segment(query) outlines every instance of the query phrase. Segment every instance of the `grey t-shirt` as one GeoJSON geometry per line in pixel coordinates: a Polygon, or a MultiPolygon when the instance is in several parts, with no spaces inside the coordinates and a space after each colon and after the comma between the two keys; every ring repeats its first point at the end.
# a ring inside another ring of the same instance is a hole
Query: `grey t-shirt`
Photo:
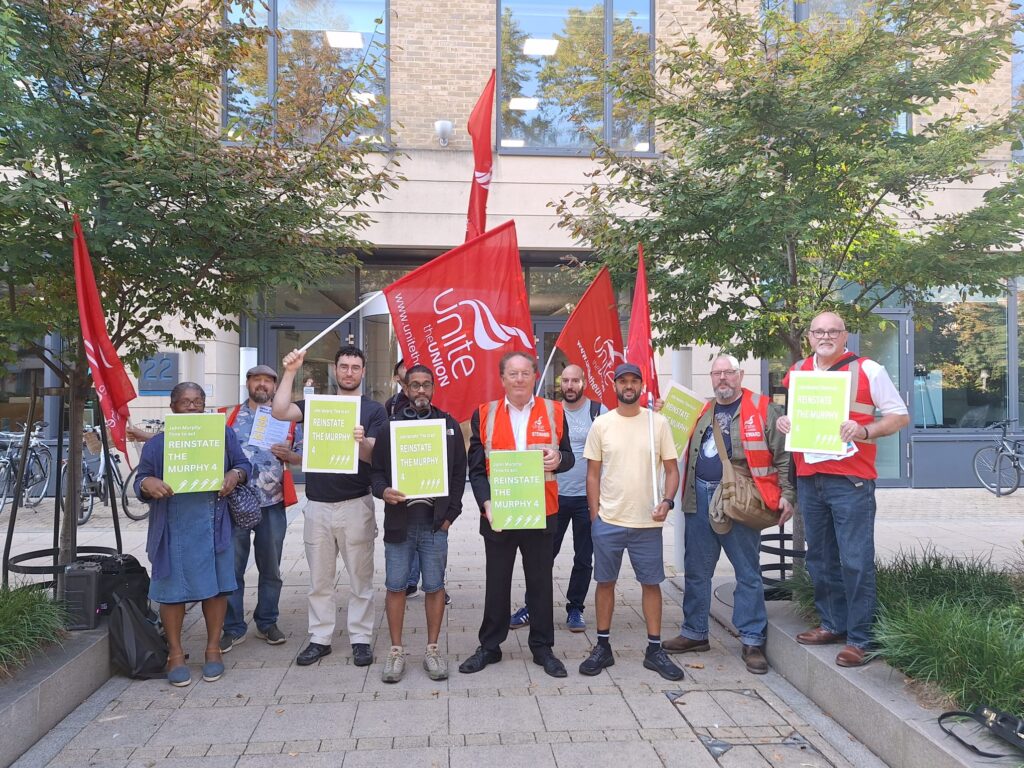
{"type": "MultiPolygon", "coordinates": [[[[567,422],[572,450],[576,460],[574,467],[567,471],[556,475],[559,495],[570,496],[586,496],[587,461],[582,457],[587,438],[593,422],[591,418],[591,401],[583,397],[583,406],[575,410],[571,410],[563,405],[563,409],[567,422]]],[[[599,412],[604,413],[608,410],[602,405],[599,412]]]]}

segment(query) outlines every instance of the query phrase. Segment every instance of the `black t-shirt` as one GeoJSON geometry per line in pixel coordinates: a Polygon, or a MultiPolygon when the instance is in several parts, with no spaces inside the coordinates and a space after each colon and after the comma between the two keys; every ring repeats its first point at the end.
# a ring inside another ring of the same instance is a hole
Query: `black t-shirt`
{"type": "MultiPolygon", "coordinates": [[[[308,499],[323,502],[337,502],[361,497],[370,493],[370,464],[360,460],[357,474],[341,474],[309,472],[305,475],[306,483],[305,492],[308,499]]],[[[387,427],[388,422],[385,409],[380,403],[365,396],[361,396],[360,423],[364,429],[366,437],[377,438],[387,427]]],[[[295,403],[304,414],[304,399],[295,403]]]]}
{"type": "MultiPolygon", "coordinates": [[[[722,477],[722,465],[714,438],[712,422],[708,426],[702,435],[695,468],[696,477],[705,481],[720,481],[722,477]]],[[[732,455],[732,442],[730,438],[732,419],[740,405],[741,398],[728,405],[715,404],[713,419],[717,420],[720,426],[725,445],[730,459],[732,455]]]]}

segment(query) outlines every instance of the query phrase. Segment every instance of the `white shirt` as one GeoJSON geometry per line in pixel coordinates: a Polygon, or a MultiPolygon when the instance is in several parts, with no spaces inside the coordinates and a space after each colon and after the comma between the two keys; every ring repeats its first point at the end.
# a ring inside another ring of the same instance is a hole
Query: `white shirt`
{"type": "Polygon", "coordinates": [[[535,398],[531,397],[529,401],[520,409],[514,406],[506,397],[505,402],[509,415],[512,429],[515,440],[516,450],[527,450],[527,429],[530,415],[535,403],[535,398]]]}
{"type": "MultiPolygon", "coordinates": [[[[876,408],[884,415],[894,414],[903,415],[909,414],[907,407],[884,367],[876,361],[863,357],[860,362],[861,368],[868,380],[871,397],[876,408]]],[[[819,366],[817,357],[815,353],[813,363],[815,370],[828,370],[819,366]]],[[[844,356],[849,354],[849,350],[844,350],[844,356]]]]}

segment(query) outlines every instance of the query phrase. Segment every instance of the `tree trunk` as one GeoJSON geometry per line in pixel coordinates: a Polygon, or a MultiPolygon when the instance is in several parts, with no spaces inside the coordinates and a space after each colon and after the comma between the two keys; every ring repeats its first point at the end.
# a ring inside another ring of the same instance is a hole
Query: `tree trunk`
{"type": "MultiPolygon", "coordinates": [[[[68,470],[67,477],[67,487],[63,489],[65,501],[60,533],[58,563],[65,566],[77,559],[77,522],[82,503],[81,497],[84,408],[88,393],[88,363],[84,355],[84,345],[79,344],[79,351],[74,367],[70,373],[68,386],[69,398],[69,431],[67,451],[68,470]]],[[[64,599],[64,579],[61,573],[57,580],[57,599],[64,599]]],[[[57,428],[63,429],[63,424],[57,428]]]]}

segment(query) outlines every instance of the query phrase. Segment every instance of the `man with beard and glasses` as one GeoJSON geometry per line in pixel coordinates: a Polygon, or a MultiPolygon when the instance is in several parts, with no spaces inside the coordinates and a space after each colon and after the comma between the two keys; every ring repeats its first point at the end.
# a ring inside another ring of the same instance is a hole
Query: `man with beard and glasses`
{"type": "Polygon", "coordinates": [[[760,567],[760,531],[731,521],[714,521],[709,516],[710,501],[722,478],[724,460],[740,468],[748,467],[763,501],[771,508],[780,510],[780,526],[792,516],[795,494],[789,476],[790,456],[784,449],[785,438],[776,426],[783,409],[767,398],[742,387],[743,372],[736,357],[721,354],[713,361],[710,375],[715,398],[706,405],[696,423],[686,455],[686,471],[682,505],[685,523],[683,622],[680,635],[664,642],[665,651],[676,653],[709,651],[709,617],[713,576],[721,551],[725,551],[736,576],[732,620],[742,642],[742,658],[749,673],[765,674],[769,667],[763,649],[766,640],[767,616],[760,567]],[[713,425],[718,422],[728,457],[718,455],[713,425]]]}
{"type": "Polygon", "coordinates": [[[395,683],[402,678],[405,667],[405,653],[402,637],[407,598],[406,590],[414,556],[422,573],[427,636],[423,667],[432,681],[448,678],[448,661],[437,644],[445,609],[444,575],[447,563],[449,527],[461,513],[467,461],[464,441],[458,422],[448,414],[431,405],[434,383],[432,371],[422,364],[408,368],[403,384],[409,400],[390,417],[395,422],[429,419],[444,419],[448,467],[448,496],[409,499],[392,485],[393,468],[390,430],[383,430],[374,446],[371,465],[372,494],[385,501],[384,520],[386,611],[391,641],[391,647],[382,669],[382,682],[395,683]]]}
{"type": "Polygon", "coordinates": [[[643,409],[638,402],[644,388],[640,367],[625,362],[615,369],[614,380],[618,403],[617,409],[597,418],[586,441],[584,456],[587,460],[586,490],[592,528],[596,590],[597,643],[578,669],[582,675],[594,676],[615,663],[610,641],[610,631],[615,601],[615,588],[624,552],[628,552],[635,576],[642,589],[642,608],[649,639],[642,664],[668,680],[677,681],[683,679],[683,671],[668,658],[661,644],[662,594],[660,585],[665,579],[662,530],[679,482],[677,455],[669,423],[661,414],[643,409]],[[658,465],[664,468],[664,490],[661,499],[655,497],[652,477],[658,465]]]}
{"type": "Polygon", "coordinates": [[[224,654],[245,640],[247,629],[244,614],[244,576],[252,543],[258,575],[257,603],[252,615],[257,637],[272,645],[284,644],[286,637],[277,625],[282,581],[280,567],[287,524],[284,490],[287,469],[285,464],[298,464],[301,458],[293,449],[296,425],[292,424],[287,440],[266,448],[250,445],[249,439],[259,406],[270,404],[276,391],[278,376],[274,369],[266,365],[257,365],[246,373],[247,400],[231,409],[220,409],[227,413],[227,425],[233,429],[245,455],[252,465],[253,475],[248,484],[259,494],[262,511],[261,521],[252,531],[234,527],[234,565],[237,588],[229,597],[220,648],[224,654]]]}
{"type": "MultiPolygon", "coordinates": [[[[591,526],[586,496],[587,463],[583,456],[584,447],[591,428],[597,416],[608,411],[601,403],[592,401],[584,396],[586,372],[579,366],[570,364],[563,369],[560,379],[560,391],[572,449],[576,462],[571,469],[558,475],[558,506],[557,525],[553,545],[555,558],[558,554],[567,530],[572,525],[574,554],[573,565],[566,595],[566,628],[577,633],[587,630],[583,615],[586,597],[593,569],[593,545],[591,539],[591,526]]],[[[510,628],[516,629],[529,624],[529,608],[524,596],[524,604],[510,618],[510,628]]]]}
{"type": "MultiPolygon", "coordinates": [[[[377,531],[373,501],[370,491],[370,461],[375,440],[387,427],[386,412],[381,404],[363,395],[361,399],[359,421],[352,434],[358,445],[358,471],[352,474],[306,472],[306,498],[303,535],[311,582],[308,597],[308,615],[310,642],[296,658],[296,665],[308,666],[331,653],[337,610],[335,586],[339,553],[349,575],[350,593],[347,610],[347,623],[354,666],[372,665],[374,541],[377,531]]],[[[305,401],[291,402],[290,394],[296,375],[303,365],[306,351],[294,350],[284,357],[284,373],[273,403],[274,418],[303,421],[305,401]]],[[[359,398],[367,360],[363,351],[355,346],[343,346],[335,355],[334,371],[339,394],[359,398]]]]}

